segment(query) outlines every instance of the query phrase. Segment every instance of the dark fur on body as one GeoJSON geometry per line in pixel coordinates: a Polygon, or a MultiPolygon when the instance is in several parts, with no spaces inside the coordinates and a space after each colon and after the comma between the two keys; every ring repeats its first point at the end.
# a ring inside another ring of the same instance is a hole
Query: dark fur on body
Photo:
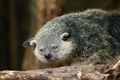
{"type": "MultiPolygon", "coordinates": [[[[49,62],[53,61],[59,63],[65,62],[67,64],[72,64],[78,62],[81,64],[100,64],[113,63],[120,59],[120,14],[113,12],[109,12],[101,10],[96,9],[92,9],[82,12],[76,13],[72,13],[61,16],[54,19],[45,24],[43,28],[37,33],[33,40],[36,40],[35,52],[36,54],[37,52],[36,57],[41,60],[44,58],[38,58],[41,57],[37,55],[39,55],[43,56],[44,54],[51,53],[52,55],[49,60],[44,59],[43,62],[49,62]],[[57,44],[57,48],[59,48],[55,51],[48,50],[48,52],[43,53],[43,55],[40,54],[42,53],[39,53],[40,46],[46,45],[49,46],[49,44],[53,43],[57,44]],[[61,37],[62,35],[62,39],[61,37]]],[[[31,41],[27,41],[23,44],[25,45],[31,41]]]]}

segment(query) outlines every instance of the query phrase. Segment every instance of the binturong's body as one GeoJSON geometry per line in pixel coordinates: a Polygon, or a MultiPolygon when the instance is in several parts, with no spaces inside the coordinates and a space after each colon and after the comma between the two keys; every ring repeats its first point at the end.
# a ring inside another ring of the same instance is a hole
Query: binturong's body
{"type": "Polygon", "coordinates": [[[113,63],[120,59],[120,14],[113,12],[109,12],[97,9],[90,9],[92,10],[87,10],[83,12],[76,13],[72,13],[61,16],[54,19],[46,23],[43,27],[36,35],[36,36],[24,42],[24,46],[26,47],[31,46],[35,47],[35,51],[34,52],[36,57],[41,61],[45,63],[52,62],[61,63],[65,63],[70,65],[73,64],[77,63],[82,64],[102,64],[113,63]]]}

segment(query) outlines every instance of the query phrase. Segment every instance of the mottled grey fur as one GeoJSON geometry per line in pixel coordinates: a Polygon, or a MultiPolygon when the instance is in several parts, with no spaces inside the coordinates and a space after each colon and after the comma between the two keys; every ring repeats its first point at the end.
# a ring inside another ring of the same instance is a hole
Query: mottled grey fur
{"type": "MultiPolygon", "coordinates": [[[[113,12],[109,12],[97,9],[90,9],[92,10],[87,10],[83,12],[73,13],[67,14],[56,18],[46,23],[40,31],[38,32],[34,38],[36,46],[34,46],[35,48],[35,54],[37,58],[46,63],[49,62],[55,62],[60,63],[73,64],[77,62],[78,62],[81,64],[102,64],[113,63],[120,59],[120,14],[113,12]],[[47,57],[44,56],[47,55],[47,57]]],[[[26,45],[30,46],[32,45],[27,45],[33,40],[28,40],[23,44],[26,45]]]]}

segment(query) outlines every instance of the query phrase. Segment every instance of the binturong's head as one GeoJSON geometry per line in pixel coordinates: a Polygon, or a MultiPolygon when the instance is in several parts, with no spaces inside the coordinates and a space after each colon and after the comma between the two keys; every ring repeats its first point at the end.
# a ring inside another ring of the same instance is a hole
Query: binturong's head
{"type": "Polygon", "coordinates": [[[71,40],[71,33],[66,31],[67,32],[57,33],[55,31],[51,32],[47,31],[46,33],[46,31],[44,32],[44,28],[42,29],[43,31],[39,32],[38,33],[35,37],[27,40],[23,43],[24,48],[25,47],[34,47],[34,53],[37,58],[42,62],[45,63],[52,62],[56,62],[58,63],[62,61],[66,61],[71,55],[70,55],[72,51],[73,47],[73,44],[71,40]]]}

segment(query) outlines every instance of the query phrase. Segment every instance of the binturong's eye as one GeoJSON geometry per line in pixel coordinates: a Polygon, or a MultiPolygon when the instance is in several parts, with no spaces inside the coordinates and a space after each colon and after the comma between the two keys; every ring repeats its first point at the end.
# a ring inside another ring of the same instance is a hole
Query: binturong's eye
{"type": "Polygon", "coordinates": [[[45,49],[40,49],[41,52],[45,51],[43,50],[45,49]]]}
{"type": "Polygon", "coordinates": [[[52,49],[55,49],[59,46],[52,46],[52,49]]]}
{"type": "Polygon", "coordinates": [[[52,49],[57,49],[58,48],[57,44],[52,44],[50,45],[52,49]]]}

